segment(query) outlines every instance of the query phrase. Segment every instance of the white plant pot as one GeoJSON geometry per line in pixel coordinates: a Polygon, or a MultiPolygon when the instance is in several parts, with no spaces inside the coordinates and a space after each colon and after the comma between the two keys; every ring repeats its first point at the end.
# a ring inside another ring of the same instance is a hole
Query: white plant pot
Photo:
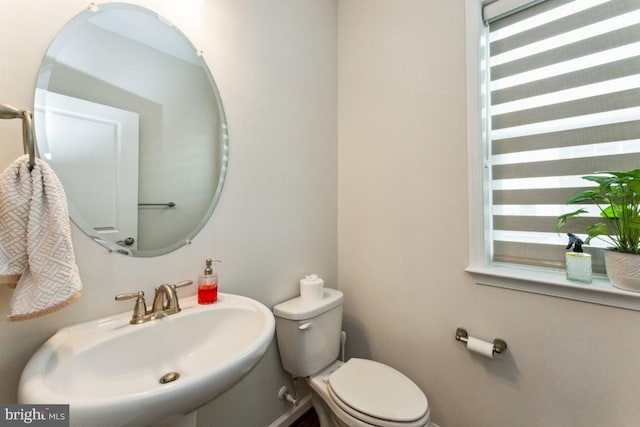
{"type": "Polygon", "coordinates": [[[621,252],[614,250],[604,249],[604,257],[606,272],[613,286],[620,289],[633,292],[640,292],[640,254],[633,254],[621,252]]]}

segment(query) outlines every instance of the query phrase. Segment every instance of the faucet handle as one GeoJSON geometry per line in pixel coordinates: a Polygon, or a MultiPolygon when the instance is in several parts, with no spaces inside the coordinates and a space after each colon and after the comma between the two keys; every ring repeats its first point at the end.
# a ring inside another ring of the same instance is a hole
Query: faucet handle
{"type": "Polygon", "coordinates": [[[143,298],[144,296],[144,292],[142,291],[137,291],[139,292],[129,293],[119,294],[115,296],[115,300],[117,301],[121,301],[130,299],[135,298],[143,298]]]}
{"type": "Polygon", "coordinates": [[[191,280],[186,280],[177,284],[172,284],[170,285],[175,291],[175,289],[184,287],[189,286],[193,284],[193,281],[191,280]]]}
{"type": "Polygon", "coordinates": [[[134,307],[132,317],[130,321],[131,324],[137,324],[141,323],[145,321],[145,316],[147,313],[146,302],[144,298],[144,291],[139,291],[134,293],[128,293],[120,294],[115,296],[115,300],[118,301],[129,300],[127,299],[137,298],[134,307]]]}

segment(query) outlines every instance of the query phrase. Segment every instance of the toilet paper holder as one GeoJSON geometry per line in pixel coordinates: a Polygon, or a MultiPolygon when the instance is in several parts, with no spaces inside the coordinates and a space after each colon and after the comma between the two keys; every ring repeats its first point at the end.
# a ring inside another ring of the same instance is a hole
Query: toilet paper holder
{"type": "MultiPolygon", "coordinates": [[[[507,343],[503,339],[497,338],[493,340],[493,353],[501,353],[507,349],[507,343]]],[[[468,340],[469,336],[467,330],[461,328],[457,328],[456,333],[455,339],[466,344],[468,340]]]]}

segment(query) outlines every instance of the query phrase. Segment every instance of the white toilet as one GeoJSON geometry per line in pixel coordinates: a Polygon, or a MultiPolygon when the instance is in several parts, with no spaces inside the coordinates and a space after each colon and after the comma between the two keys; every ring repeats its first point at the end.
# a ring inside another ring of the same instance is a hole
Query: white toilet
{"type": "Polygon", "coordinates": [[[349,427],[422,427],[430,425],[430,410],[424,393],[407,377],[398,371],[384,364],[370,360],[353,358],[345,362],[338,360],[340,350],[343,295],[340,291],[324,288],[322,300],[306,301],[299,297],[278,304],[273,309],[276,320],[276,334],[283,368],[293,376],[306,378],[312,390],[312,401],[322,427],[344,426],[349,427]]]}

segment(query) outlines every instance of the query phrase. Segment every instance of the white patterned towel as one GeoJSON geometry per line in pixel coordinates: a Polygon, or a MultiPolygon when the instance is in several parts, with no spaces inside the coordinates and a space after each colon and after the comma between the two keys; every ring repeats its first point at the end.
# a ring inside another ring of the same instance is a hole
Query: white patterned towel
{"type": "Polygon", "coordinates": [[[54,172],[45,162],[37,158],[33,169],[29,171],[28,155],[20,157],[4,170],[0,177],[0,275],[21,275],[12,298],[9,320],[23,320],[38,317],[67,306],[82,294],[82,286],[72,247],[68,209],[63,187],[54,172]]]}

